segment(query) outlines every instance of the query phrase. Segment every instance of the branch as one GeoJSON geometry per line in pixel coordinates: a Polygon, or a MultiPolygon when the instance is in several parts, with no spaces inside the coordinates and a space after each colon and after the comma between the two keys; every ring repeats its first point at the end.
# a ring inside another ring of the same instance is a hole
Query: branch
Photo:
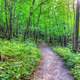
{"type": "Polygon", "coordinates": [[[48,1],[49,0],[44,0],[46,1],[43,1],[39,4],[38,5],[34,10],[34,11],[38,9],[37,8],[44,4],[44,3],[48,1]]]}

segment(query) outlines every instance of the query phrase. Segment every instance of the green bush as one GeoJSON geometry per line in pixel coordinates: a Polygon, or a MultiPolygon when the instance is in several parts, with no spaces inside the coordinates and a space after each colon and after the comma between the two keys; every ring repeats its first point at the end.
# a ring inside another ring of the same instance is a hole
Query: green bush
{"type": "Polygon", "coordinates": [[[74,75],[74,77],[78,80],[80,80],[80,64],[76,64],[71,70],[71,71],[74,75]]]}
{"type": "Polygon", "coordinates": [[[27,79],[29,76],[30,78],[30,76],[37,66],[39,62],[41,57],[40,52],[37,48],[35,44],[31,42],[29,43],[30,42],[23,43],[25,42],[11,41],[12,42],[4,40],[0,40],[0,58],[1,56],[0,65],[0,80],[19,80],[21,78],[23,80],[23,79],[27,79]]]}
{"type": "Polygon", "coordinates": [[[80,54],[78,53],[74,53],[68,48],[57,47],[53,49],[54,51],[64,59],[65,63],[69,69],[70,69],[72,74],[73,74],[76,79],[76,80],[80,80],[80,54]]]}

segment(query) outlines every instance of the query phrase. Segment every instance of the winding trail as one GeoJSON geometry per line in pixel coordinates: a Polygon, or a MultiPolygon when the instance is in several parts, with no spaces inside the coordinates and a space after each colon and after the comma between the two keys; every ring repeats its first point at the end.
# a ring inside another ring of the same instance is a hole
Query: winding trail
{"type": "Polygon", "coordinates": [[[65,68],[64,63],[60,57],[53,52],[52,53],[51,49],[46,46],[40,46],[41,54],[42,52],[42,57],[43,57],[40,65],[37,70],[34,74],[34,76],[33,80],[74,80],[74,78],[70,75],[69,71],[65,68]]]}

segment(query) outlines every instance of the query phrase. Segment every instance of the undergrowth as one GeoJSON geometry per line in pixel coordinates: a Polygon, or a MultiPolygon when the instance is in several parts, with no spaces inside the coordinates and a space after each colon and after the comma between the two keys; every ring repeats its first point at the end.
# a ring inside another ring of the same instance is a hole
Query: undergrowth
{"type": "Polygon", "coordinates": [[[30,77],[32,73],[36,68],[39,63],[41,57],[40,52],[34,43],[30,41],[28,41],[24,43],[25,42],[14,41],[0,40],[0,80],[26,80],[30,77]]]}
{"type": "Polygon", "coordinates": [[[80,80],[80,53],[75,53],[70,50],[72,49],[67,48],[57,47],[53,49],[54,51],[64,59],[65,63],[70,70],[71,72],[74,76],[75,80],[80,80]]]}

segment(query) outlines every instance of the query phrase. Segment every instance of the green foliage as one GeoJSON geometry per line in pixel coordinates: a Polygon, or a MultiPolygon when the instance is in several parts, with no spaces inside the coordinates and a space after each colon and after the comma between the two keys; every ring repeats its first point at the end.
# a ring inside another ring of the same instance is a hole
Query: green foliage
{"type": "Polygon", "coordinates": [[[78,53],[74,53],[68,48],[57,47],[53,49],[56,53],[57,53],[64,59],[65,63],[69,69],[70,69],[72,74],[73,74],[76,79],[76,80],[80,80],[80,54],[78,53]]]}
{"type": "Polygon", "coordinates": [[[74,75],[74,77],[78,80],[80,80],[80,64],[77,64],[73,67],[75,68],[71,68],[73,69],[71,70],[74,75]]]}
{"type": "Polygon", "coordinates": [[[11,41],[12,42],[4,40],[0,40],[0,56],[2,56],[2,59],[0,61],[0,79],[3,80],[19,80],[20,78],[25,79],[26,79],[31,76],[32,73],[35,69],[39,62],[41,57],[40,52],[37,48],[36,45],[29,41],[30,42],[23,43],[25,42],[11,41]]]}
{"type": "Polygon", "coordinates": [[[8,26],[10,21],[9,20],[10,18],[9,13],[10,15],[9,8],[12,7],[12,18],[13,18],[12,20],[13,32],[16,32],[17,29],[17,27],[19,32],[24,32],[25,28],[26,29],[28,22],[30,14],[30,8],[32,11],[32,13],[30,21],[30,25],[27,26],[30,27],[31,31],[35,30],[33,31],[37,30],[36,29],[40,31],[44,34],[46,34],[46,29],[47,31],[47,35],[55,36],[57,37],[65,35],[65,34],[69,36],[71,35],[73,29],[72,29],[74,26],[74,15],[73,4],[73,0],[46,0],[48,1],[44,0],[43,1],[41,0],[35,0],[35,3],[33,7],[32,4],[32,1],[34,0],[26,0],[20,1],[22,0],[16,0],[12,1],[10,0],[6,0],[6,5],[7,3],[6,11],[4,6],[5,4],[5,0],[0,0],[0,24],[4,27],[6,28],[6,16],[8,20],[8,26]],[[41,14],[40,11],[40,7],[41,9],[41,14]],[[7,11],[7,15],[5,14],[7,11]],[[71,6],[70,8],[68,7],[71,6]],[[32,6],[32,8],[30,7],[32,6]],[[38,20],[39,18],[39,22],[38,20]]]}

